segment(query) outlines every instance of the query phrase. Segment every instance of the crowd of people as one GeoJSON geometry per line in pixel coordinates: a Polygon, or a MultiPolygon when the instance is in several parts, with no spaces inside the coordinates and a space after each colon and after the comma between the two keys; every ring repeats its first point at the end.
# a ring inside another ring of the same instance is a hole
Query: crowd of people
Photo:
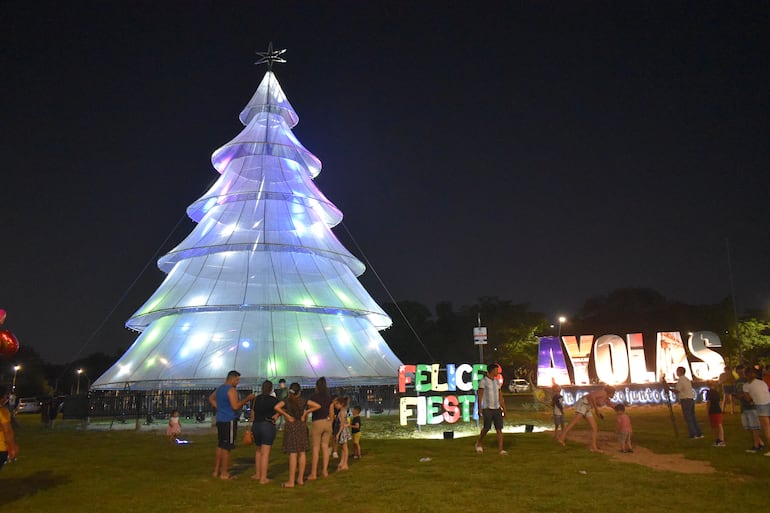
{"type": "MultiPolygon", "coordinates": [[[[225,382],[210,394],[209,401],[216,412],[217,443],[213,476],[225,480],[236,478],[230,472],[230,453],[236,446],[240,410],[247,402],[251,404],[251,424],[245,440],[255,446],[255,471],[251,478],[262,484],[271,483],[268,472],[271,449],[279,431],[283,431],[282,449],[289,457],[289,478],[280,485],[286,488],[303,485],[306,481],[329,476],[330,458],[338,459],[337,471],[349,470],[349,458],[361,458],[361,407],[352,406],[352,419],[348,418],[349,396],[331,396],[325,377],[318,378],[310,398],[303,398],[301,385],[295,381],[288,386],[282,378],[275,390],[271,381],[263,381],[259,396],[253,393],[239,399],[237,389],[241,374],[233,369],[227,375],[225,382]],[[311,451],[310,469],[307,473],[307,450],[311,451]]],[[[763,372],[762,367],[743,365],[735,367],[735,374],[728,366],[718,380],[710,383],[705,398],[709,422],[714,436],[714,447],[726,447],[723,416],[729,402],[733,414],[735,402],[739,404],[742,427],[751,434],[751,446],[746,452],[763,453],[770,440],[770,373],[763,372]]],[[[585,421],[591,429],[590,451],[599,452],[597,418],[604,419],[599,408],[608,407],[615,410],[619,451],[626,453],[633,452],[631,419],[623,404],[612,404],[616,389],[608,385],[585,394],[574,404],[574,416],[565,428],[563,399],[559,385],[553,385],[551,400],[555,439],[565,447],[568,434],[578,423],[585,421]]],[[[493,362],[479,383],[477,407],[478,418],[482,420],[481,431],[474,445],[476,452],[483,453],[485,436],[494,424],[496,431],[497,451],[502,457],[509,454],[504,448],[503,427],[506,409],[499,378],[500,366],[493,362]]],[[[676,394],[690,439],[704,439],[695,412],[695,390],[685,368],[678,367],[676,385],[668,390],[676,394]]],[[[0,468],[18,454],[19,448],[14,435],[9,408],[10,392],[6,387],[0,386],[0,468]]],[[[173,441],[181,432],[179,412],[175,409],[170,416],[167,434],[173,441]]]]}
{"type": "MultiPolygon", "coordinates": [[[[714,437],[713,447],[726,447],[723,416],[728,402],[734,414],[734,403],[739,403],[742,427],[751,434],[751,446],[745,452],[758,453],[765,451],[765,442],[770,440],[770,372],[764,371],[760,365],[749,366],[742,364],[735,367],[735,373],[727,366],[719,379],[709,383],[709,387],[704,397],[710,426],[714,437]]],[[[632,429],[631,420],[623,404],[612,404],[615,391],[613,386],[605,386],[582,396],[574,405],[575,414],[570,423],[564,428],[564,409],[561,388],[553,384],[551,406],[553,410],[554,436],[562,446],[566,445],[567,434],[578,422],[586,421],[591,429],[591,441],[589,449],[595,452],[601,452],[598,446],[598,426],[595,418],[605,418],[598,408],[606,406],[616,410],[617,432],[620,452],[634,452],[631,440],[632,429]]],[[[696,397],[692,381],[687,376],[687,370],[683,367],[678,367],[676,385],[668,390],[676,394],[689,438],[695,440],[704,438],[697,419],[695,407],[696,397]]],[[[764,454],[770,456],[770,450],[764,454]]]]}
{"type": "MultiPolygon", "coordinates": [[[[224,384],[211,393],[209,401],[216,410],[218,444],[215,457],[214,477],[222,479],[234,478],[229,472],[229,453],[236,445],[238,422],[238,410],[247,403],[251,403],[251,425],[247,443],[255,445],[255,473],[250,477],[263,485],[272,481],[268,476],[270,453],[278,431],[284,430],[282,448],[289,458],[289,478],[280,486],[290,488],[329,475],[330,458],[339,459],[337,471],[348,471],[350,454],[355,459],[361,457],[360,437],[361,431],[360,407],[352,406],[353,418],[348,420],[349,397],[330,395],[325,377],[317,379],[313,393],[307,398],[303,398],[301,384],[294,382],[287,387],[283,379],[275,391],[271,381],[264,381],[259,395],[251,394],[240,400],[236,391],[241,375],[236,371],[230,371],[224,384]],[[311,453],[308,471],[307,451],[311,453]]],[[[746,452],[762,452],[770,435],[770,393],[761,368],[738,365],[734,375],[728,367],[718,381],[711,383],[705,397],[709,422],[713,433],[715,447],[726,447],[723,414],[728,402],[734,412],[734,403],[740,404],[742,427],[751,433],[752,445],[746,452]]],[[[618,451],[625,453],[633,453],[631,417],[622,403],[614,404],[615,388],[607,385],[581,396],[574,405],[574,416],[565,427],[564,405],[560,387],[553,384],[551,399],[555,439],[564,447],[571,431],[578,423],[586,422],[591,430],[590,451],[599,452],[597,418],[604,419],[601,407],[612,408],[615,412],[618,451]]],[[[504,447],[503,428],[506,409],[499,378],[500,366],[495,363],[487,366],[487,372],[479,382],[477,408],[478,418],[482,420],[480,433],[474,445],[476,452],[483,453],[485,436],[494,425],[496,432],[496,448],[499,455],[508,456],[504,447]]],[[[683,366],[677,369],[677,383],[668,390],[676,394],[689,437],[694,440],[704,438],[695,413],[695,389],[683,366]]],[[[177,426],[172,417],[169,432],[177,426]]]]}
{"type": "MultiPolygon", "coordinates": [[[[740,406],[742,428],[751,433],[752,445],[745,452],[759,453],[765,449],[765,441],[770,440],[770,374],[764,372],[759,365],[750,366],[742,364],[735,368],[735,375],[728,366],[717,381],[710,382],[705,397],[709,422],[714,438],[713,447],[726,447],[723,418],[728,402],[731,407],[731,413],[735,412],[734,405],[736,401],[740,406]]],[[[674,389],[677,394],[688,431],[690,439],[700,439],[704,438],[695,415],[694,400],[694,389],[684,367],[677,368],[678,380],[674,389]]],[[[766,452],[765,456],[770,456],[770,452],[766,452]]]]}
{"type": "Polygon", "coordinates": [[[208,400],[216,412],[217,444],[213,477],[226,480],[235,478],[229,471],[229,454],[235,447],[238,436],[238,412],[246,403],[251,403],[251,425],[243,440],[255,446],[255,471],[251,478],[264,485],[273,481],[268,476],[270,454],[278,432],[283,430],[282,451],[289,456],[289,479],[280,485],[289,488],[302,485],[307,481],[329,476],[330,458],[339,459],[337,471],[349,470],[349,441],[353,443],[353,459],[361,458],[361,407],[352,406],[353,418],[348,420],[349,397],[345,396],[331,396],[325,378],[321,377],[316,382],[314,392],[307,398],[303,398],[301,385],[295,382],[286,387],[285,380],[281,379],[277,390],[269,380],[262,383],[259,395],[251,394],[240,400],[237,390],[241,374],[234,370],[228,373],[225,383],[212,392],[208,400]],[[307,473],[307,450],[311,450],[310,469],[307,473]]]}

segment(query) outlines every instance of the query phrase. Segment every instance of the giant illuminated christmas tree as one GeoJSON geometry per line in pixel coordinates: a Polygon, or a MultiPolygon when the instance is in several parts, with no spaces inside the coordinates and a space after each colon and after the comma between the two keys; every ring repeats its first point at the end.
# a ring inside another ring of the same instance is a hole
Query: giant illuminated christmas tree
{"type": "Polygon", "coordinates": [[[213,166],[221,175],[211,189],[186,209],[189,217],[198,223],[186,239],[159,260],[158,265],[167,275],[160,287],[127,322],[127,327],[142,333],[118,362],[92,385],[97,389],[210,388],[219,384],[230,369],[241,371],[243,386],[256,385],[263,380],[283,378],[310,386],[319,376],[326,376],[332,386],[395,383],[400,362],[378,333],[392,322],[356,279],[366,269],[337,239],[330,229],[342,220],[342,214],[316,187],[312,180],[321,170],[321,162],[298,142],[291,130],[299,121],[272,71],[272,62],[282,62],[283,50],[273,51],[271,46],[259,62],[268,63],[268,70],[257,90],[240,115],[244,130],[212,155],[213,166]]]}

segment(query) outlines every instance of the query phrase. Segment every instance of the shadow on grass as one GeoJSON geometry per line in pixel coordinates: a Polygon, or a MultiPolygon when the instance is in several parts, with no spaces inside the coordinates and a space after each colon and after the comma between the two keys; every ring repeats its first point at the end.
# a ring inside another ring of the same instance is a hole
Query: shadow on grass
{"type": "Polygon", "coordinates": [[[12,502],[30,496],[35,495],[36,493],[69,484],[71,480],[69,476],[57,475],[50,471],[40,471],[33,474],[23,477],[2,478],[2,484],[4,501],[12,502]]]}
{"type": "MultiPolygon", "coordinates": [[[[254,456],[250,457],[235,457],[231,461],[230,473],[237,476],[249,477],[254,474],[255,468],[254,456]]],[[[280,456],[271,452],[270,459],[268,466],[268,477],[271,478],[278,474],[288,473],[288,462],[283,457],[277,462],[273,460],[280,458],[280,456]]],[[[306,469],[306,473],[309,472],[310,464],[310,455],[308,454],[306,469]]],[[[331,460],[330,461],[331,468],[331,460]]]]}

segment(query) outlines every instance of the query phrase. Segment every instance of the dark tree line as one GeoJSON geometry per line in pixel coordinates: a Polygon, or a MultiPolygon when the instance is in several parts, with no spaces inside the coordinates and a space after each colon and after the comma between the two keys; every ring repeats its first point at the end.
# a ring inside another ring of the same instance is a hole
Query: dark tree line
{"type": "Polygon", "coordinates": [[[46,396],[71,395],[78,390],[78,381],[81,393],[87,391],[89,383],[95,380],[117,361],[121,354],[108,355],[103,353],[95,353],[66,364],[53,364],[45,362],[34,348],[23,344],[12,360],[0,360],[0,382],[11,387],[13,380],[13,366],[18,364],[21,368],[16,375],[16,383],[17,395],[45,397],[46,396]],[[79,368],[82,372],[78,373],[79,368]]]}

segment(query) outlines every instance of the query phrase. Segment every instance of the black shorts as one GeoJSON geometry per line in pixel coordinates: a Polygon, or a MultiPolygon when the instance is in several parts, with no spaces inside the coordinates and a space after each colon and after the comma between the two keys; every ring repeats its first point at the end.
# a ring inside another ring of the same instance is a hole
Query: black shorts
{"type": "Polygon", "coordinates": [[[496,431],[501,431],[504,425],[503,420],[502,410],[498,408],[498,409],[482,409],[483,427],[484,431],[488,431],[494,423],[496,431]]]}
{"type": "Polygon", "coordinates": [[[237,419],[227,422],[216,422],[217,430],[218,448],[224,449],[229,451],[235,448],[235,441],[237,438],[237,431],[238,423],[237,425],[237,419]]]}

